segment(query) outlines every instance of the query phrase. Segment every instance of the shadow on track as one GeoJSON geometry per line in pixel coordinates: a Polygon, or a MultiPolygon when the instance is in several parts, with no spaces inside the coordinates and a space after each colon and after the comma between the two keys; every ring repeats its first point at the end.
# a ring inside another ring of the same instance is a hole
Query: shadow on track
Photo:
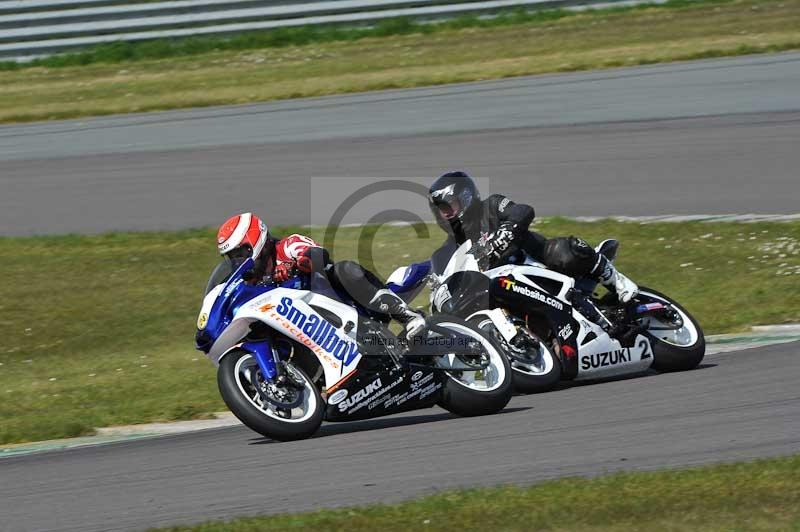
{"type": "MultiPolygon", "coordinates": [[[[409,426],[436,422],[451,419],[465,419],[447,412],[436,413],[436,414],[381,418],[337,423],[325,423],[311,439],[315,439],[324,437],[397,427],[409,426]]],[[[248,445],[257,445],[282,443],[268,438],[253,438],[248,445]]],[[[533,409],[530,407],[514,407],[505,409],[495,415],[504,415],[533,409]]]]}
{"type": "Polygon", "coordinates": [[[561,381],[552,391],[543,393],[551,393],[559,391],[563,391],[584,386],[592,386],[636,379],[650,378],[679,373],[689,373],[695,371],[713,368],[719,365],[716,363],[702,363],[690,370],[673,372],[660,372],[652,369],[648,369],[642,372],[587,380],[573,381],[561,381]]]}

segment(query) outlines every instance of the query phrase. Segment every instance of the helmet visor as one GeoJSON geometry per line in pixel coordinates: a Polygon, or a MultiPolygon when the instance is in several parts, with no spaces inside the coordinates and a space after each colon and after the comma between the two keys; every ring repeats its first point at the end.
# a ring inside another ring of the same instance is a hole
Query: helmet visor
{"type": "Polygon", "coordinates": [[[438,217],[444,220],[451,220],[459,217],[463,209],[461,203],[458,198],[454,197],[446,201],[435,201],[433,207],[438,217]]]}
{"type": "Polygon", "coordinates": [[[252,247],[248,245],[242,245],[230,251],[224,255],[225,260],[230,263],[233,270],[235,270],[246,260],[252,256],[252,247]]]}

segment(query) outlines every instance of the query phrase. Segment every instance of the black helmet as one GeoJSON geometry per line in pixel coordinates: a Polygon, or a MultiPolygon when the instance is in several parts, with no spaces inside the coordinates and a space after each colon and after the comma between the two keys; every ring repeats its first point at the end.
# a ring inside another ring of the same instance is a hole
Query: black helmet
{"type": "Polygon", "coordinates": [[[463,223],[464,217],[477,208],[481,202],[480,195],[474,182],[470,176],[462,171],[452,171],[444,174],[433,182],[428,193],[429,205],[438,224],[447,231],[463,223]]]}

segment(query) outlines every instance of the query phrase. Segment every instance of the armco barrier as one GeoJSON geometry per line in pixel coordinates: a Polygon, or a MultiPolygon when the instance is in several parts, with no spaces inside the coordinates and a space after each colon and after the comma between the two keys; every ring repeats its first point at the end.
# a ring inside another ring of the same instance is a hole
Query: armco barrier
{"type": "Polygon", "coordinates": [[[120,4],[120,0],[27,0],[23,1],[0,1],[0,58],[22,60],[118,41],[132,41],[200,35],[224,34],[304,25],[368,23],[394,17],[436,18],[473,13],[484,14],[516,8],[532,9],[607,4],[626,4],[635,2],[586,0],[464,0],[456,1],[434,0],[336,0],[297,3],[285,0],[186,0],[133,4],[120,4]]]}

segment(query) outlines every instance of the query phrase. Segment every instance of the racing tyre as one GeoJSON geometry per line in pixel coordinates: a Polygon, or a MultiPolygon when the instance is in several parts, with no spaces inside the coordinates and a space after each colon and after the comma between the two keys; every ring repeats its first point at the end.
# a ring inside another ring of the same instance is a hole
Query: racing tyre
{"type": "MultiPolygon", "coordinates": [[[[477,416],[497,413],[507,405],[513,394],[511,366],[497,341],[476,327],[461,319],[446,315],[438,315],[428,319],[428,323],[446,329],[475,340],[480,344],[483,352],[480,357],[482,363],[488,362],[488,367],[475,371],[445,371],[447,377],[439,404],[443,408],[459,416],[477,416]]],[[[473,355],[464,357],[455,351],[451,357],[469,362],[473,355]]]]}
{"type": "Polygon", "coordinates": [[[468,320],[485,333],[491,336],[501,345],[506,346],[506,351],[512,370],[514,391],[523,394],[543,393],[554,389],[559,383],[561,379],[561,365],[558,357],[554,355],[552,350],[543,341],[539,340],[539,346],[528,350],[524,353],[512,353],[490,318],[484,315],[479,315],[468,320]]]}
{"type": "Polygon", "coordinates": [[[325,406],[319,391],[305,372],[290,363],[285,364],[287,382],[281,385],[265,382],[257,362],[251,353],[237,349],[224,356],[220,362],[217,377],[220,393],[225,403],[234,415],[248,427],[264,436],[281,441],[287,441],[308,438],[317,431],[323,420],[325,406]],[[262,387],[260,392],[255,386],[262,387]]]}
{"type": "Polygon", "coordinates": [[[637,300],[643,303],[656,302],[668,304],[675,308],[681,318],[682,326],[676,329],[670,328],[670,324],[662,322],[654,318],[650,318],[650,328],[646,333],[650,339],[653,349],[653,363],[652,368],[661,372],[669,372],[689,370],[698,366],[704,357],[705,351],[705,341],[703,331],[695,319],[681,306],[676,302],[660,292],[641,286],[637,300]]]}

